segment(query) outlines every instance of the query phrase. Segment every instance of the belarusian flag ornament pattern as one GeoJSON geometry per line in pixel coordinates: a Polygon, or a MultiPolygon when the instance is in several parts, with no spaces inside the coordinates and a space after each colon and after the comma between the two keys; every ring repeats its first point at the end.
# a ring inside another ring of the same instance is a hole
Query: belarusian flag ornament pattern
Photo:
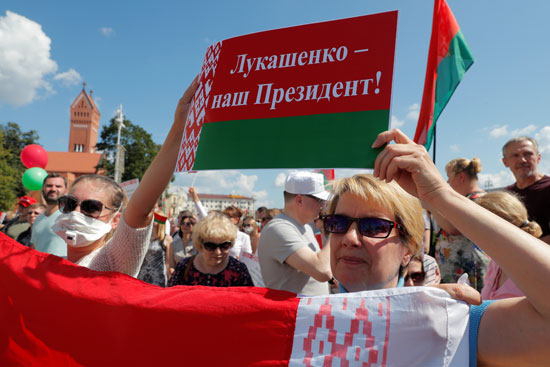
{"type": "Polygon", "coordinates": [[[191,171],[193,166],[194,162],[207,107],[209,100],[211,88],[222,47],[222,41],[208,47],[204,60],[202,68],[198,78],[199,85],[192,102],[188,115],[184,133],[181,144],[176,170],[178,172],[191,171]]]}

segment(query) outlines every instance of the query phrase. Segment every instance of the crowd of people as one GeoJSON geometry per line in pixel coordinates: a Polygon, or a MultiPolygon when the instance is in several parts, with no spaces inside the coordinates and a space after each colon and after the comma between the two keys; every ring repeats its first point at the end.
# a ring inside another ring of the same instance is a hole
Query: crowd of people
{"type": "Polygon", "coordinates": [[[292,172],[286,177],[283,210],[261,207],[252,215],[234,206],[207,213],[194,187],[188,189],[195,211],[180,211],[170,225],[158,202],[173,173],[189,106],[196,87],[195,80],[180,100],[172,127],[162,147],[129,200],[120,186],[108,177],[96,175],[80,176],[69,186],[65,178],[51,172],[44,180],[41,203],[27,196],[19,199],[16,216],[4,222],[2,232],[39,251],[63,257],[74,263],[94,270],[120,272],[158,286],[198,285],[219,287],[252,286],[259,275],[265,287],[311,296],[413,286],[433,285],[447,291],[454,297],[479,303],[464,286],[456,284],[466,277],[487,301],[471,308],[470,319],[479,328],[470,342],[478,361],[486,364],[515,365],[520,361],[537,362],[548,354],[545,341],[550,331],[550,301],[547,297],[550,249],[545,243],[550,237],[550,178],[536,170],[540,159],[537,142],[533,138],[519,137],[503,146],[503,162],[514,174],[516,183],[501,191],[487,193],[479,186],[477,174],[482,170],[479,159],[454,159],[446,165],[448,181],[444,180],[423,147],[416,144],[397,129],[381,133],[372,147],[385,147],[376,159],[373,175],[358,175],[338,180],[330,192],[325,189],[323,175],[305,171],[292,172]],[[426,216],[433,225],[434,236],[427,235],[426,216]],[[532,333],[517,330],[538,330],[532,333]]]}

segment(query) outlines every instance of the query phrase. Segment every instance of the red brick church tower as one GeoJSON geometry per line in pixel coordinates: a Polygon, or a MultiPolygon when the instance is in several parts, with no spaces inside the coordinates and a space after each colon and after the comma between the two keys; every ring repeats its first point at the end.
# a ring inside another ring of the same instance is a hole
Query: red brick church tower
{"type": "Polygon", "coordinates": [[[77,152],[94,153],[98,138],[98,134],[100,118],[100,114],[92,98],[92,90],[89,95],[85,89],[86,83],[83,83],[83,88],[70,107],[70,131],[68,152],[77,152]]]}
{"type": "MultiPolygon", "coordinates": [[[[100,118],[100,114],[92,98],[92,91],[88,94],[85,89],[86,84],[83,82],[83,88],[70,107],[70,120],[69,143],[68,152],[58,152],[48,151],[48,162],[45,168],[48,173],[56,172],[67,178],[70,184],[78,177],[87,174],[105,174],[105,170],[98,167],[104,157],[104,153],[99,153],[94,150],[97,143],[100,118]]],[[[40,198],[40,192],[37,192],[37,197],[40,198]]]]}

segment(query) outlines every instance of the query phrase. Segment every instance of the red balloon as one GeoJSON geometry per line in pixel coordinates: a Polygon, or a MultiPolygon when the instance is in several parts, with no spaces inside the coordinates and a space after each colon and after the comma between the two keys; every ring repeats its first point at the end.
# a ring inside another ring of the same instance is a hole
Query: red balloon
{"type": "Polygon", "coordinates": [[[48,160],[48,156],[46,150],[41,146],[36,144],[32,144],[26,146],[21,152],[20,158],[23,164],[28,168],[36,167],[45,168],[47,164],[48,160]]]}

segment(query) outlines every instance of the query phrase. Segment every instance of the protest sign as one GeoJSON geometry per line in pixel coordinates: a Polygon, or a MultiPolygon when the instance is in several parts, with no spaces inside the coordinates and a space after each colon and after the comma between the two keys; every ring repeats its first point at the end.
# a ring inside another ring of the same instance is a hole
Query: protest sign
{"type": "Polygon", "coordinates": [[[139,179],[136,178],[120,183],[120,185],[125,192],[128,199],[131,197],[139,185],[139,179]]]}
{"type": "Polygon", "coordinates": [[[264,287],[265,285],[263,281],[263,278],[261,274],[261,270],[259,262],[257,255],[253,254],[243,251],[240,255],[239,260],[246,265],[253,282],[256,287],[264,287]]]}
{"type": "Polygon", "coordinates": [[[178,171],[239,168],[371,168],[378,151],[370,147],[378,133],[389,127],[397,16],[397,11],[384,13],[261,32],[221,41],[208,48],[199,77],[199,86],[193,99],[182,141],[177,167],[178,171]],[[243,149],[259,154],[234,154],[243,149]]]}

